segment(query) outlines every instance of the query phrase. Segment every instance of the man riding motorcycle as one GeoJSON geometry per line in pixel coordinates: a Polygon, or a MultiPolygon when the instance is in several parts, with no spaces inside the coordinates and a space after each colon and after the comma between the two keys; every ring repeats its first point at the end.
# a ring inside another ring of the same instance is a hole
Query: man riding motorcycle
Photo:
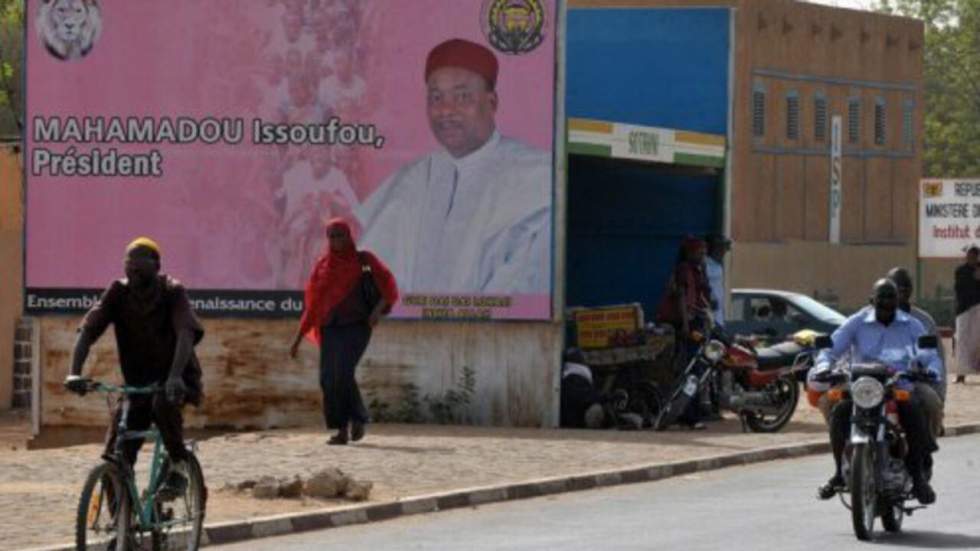
{"type": "MultiPolygon", "coordinates": [[[[907,313],[898,309],[898,290],[893,281],[881,279],[874,284],[870,306],[857,312],[832,334],[833,346],[821,352],[814,367],[808,375],[808,388],[822,392],[831,386],[822,380],[838,360],[850,353],[852,362],[869,362],[884,363],[898,371],[908,371],[909,351],[914,350],[919,336],[926,334],[922,324],[907,313]]],[[[906,433],[909,449],[906,459],[906,465],[913,480],[913,492],[919,503],[928,504],[935,502],[935,494],[924,474],[924,465],[931,462],[931,453],[939,449],[930,434],[923,406],[914,394],[910,401],[898,404],[899,420],[906,433]]],[[[830,435],[835,464],[835,475],[818,490],[820,499],[829,499],[846,486],[841,470],[841,458],[850,435],[852,404],[851,399],[844,399],[835,406],[830,417],[830,435]]],[[[919,352],[918,358],[928,372],[937,379],[941,377],[941,361],[933,349],[919,352]]]]}

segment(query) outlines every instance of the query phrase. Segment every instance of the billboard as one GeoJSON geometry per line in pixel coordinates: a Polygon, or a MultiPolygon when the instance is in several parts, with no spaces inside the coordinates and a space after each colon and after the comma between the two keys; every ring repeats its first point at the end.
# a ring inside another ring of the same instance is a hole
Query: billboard
{"type": "Polygon", "coordinates": [[[403,295],[392,316],[403,318],[547,319],[551,316],[552,225],[556,3],[552,0],[272,0],[243,3],[237,0],[131,0],[124,2],[85,0],[30,1],[28,7],[26,168],[27,186],[25,308],[29,313],[70,312],[86,309],[111,280],[120,276],[123,247],[135,236],[148,235],[162,245],[164,270],[184,282],[198,311],[204,315],[296,316],[303,307],[300,290],[325,243],[324,222],[339,215],[355,222],[359,247],[373,251],[393,269],[403,295]]]}
{"type": "Polygon", "coordinates": [[[980,245],[980,179],[925,179],[920,182],[919,219],[919,257],[924,258],[962,258],[969,247],[973,245],[980,245]]]}

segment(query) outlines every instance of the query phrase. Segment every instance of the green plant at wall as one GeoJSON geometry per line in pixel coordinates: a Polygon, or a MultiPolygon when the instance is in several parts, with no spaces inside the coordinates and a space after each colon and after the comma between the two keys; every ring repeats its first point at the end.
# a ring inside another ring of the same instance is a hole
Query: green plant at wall
{"type": "Polygon", "coordinates": [[[397,405],[393,406],[382,400],[373,392],[368,393],[368,407],[373,421],[384,423],[413,423],[432,422],[440,424],[469,424],[473,422],[471,407],[472,400],[475,395],[476,382],[475,371],[468,366],[464,366],[461,375],[453,387],[438,395],[427,394],[420,398],[419,388],[414,384],[406,384],[402,386],[402,393],[397,405]]]}
{"type": "Polygon", "coordinates": [[[440,396],[434,396],[426,395],[422,401],[427,405],[429,414],[432,421],[439,424],[467,424],[472,423],[472,416],[470,410],[470,405],[475,394],[476,381],[475,372],[471,367],[464,366],[460,377],[453,388],[448,389],[440,396]]]}
{"type": "Polygon", "coordinates": [[[368,407],[371,418],[374,422],[387,423],[420,423],[424,421],[422,414],[422,405],[419,395],[419,388],[413,384],[404,384],[402,388],[401,397],[395,407],[377,397],[374,393],[368,392],[369,403],[368,407]]]}
{"type": "Polygon", "coordinates": [[[980,0],[879,0],[876,6],[879,11],[918,18],[925,22],[924,67],[925,116],[924,155],[924,177],[980,177],[980,0]]]}
{"type": "Polygon", "coordinates": [[[24,16],[24,0],[0,0],[0,138],[13,137],[20,137],[22,120],[22,75],[24,38],[23,34],[24,16]]]}

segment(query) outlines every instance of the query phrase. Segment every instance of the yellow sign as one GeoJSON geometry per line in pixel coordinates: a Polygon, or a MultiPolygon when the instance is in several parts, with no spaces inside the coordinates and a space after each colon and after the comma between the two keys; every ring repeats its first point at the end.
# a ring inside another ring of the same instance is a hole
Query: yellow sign
{"type": "Polygon", "coordinates": [[[604,348],[610,346],[610,337],[620,332],[631,333],[641,328],[643,323],[642,316],[642,310],[639,304],[631,304],[605,307],[576,309],[572,312],[572,316],[575,321],[578,347],[583,350],[587,349],[604,348]]]}

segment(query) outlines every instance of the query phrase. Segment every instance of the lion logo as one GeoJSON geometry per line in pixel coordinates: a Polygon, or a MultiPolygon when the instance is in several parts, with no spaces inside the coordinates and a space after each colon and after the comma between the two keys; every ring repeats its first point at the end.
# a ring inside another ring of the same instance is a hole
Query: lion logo
{"type": "Polygon", "coordinates": [[[45,47],[52,56],[65,61],[82,58],[90,52],[100,35],[102,28],[101,8],[98,0],[42,0],[36,18],[36,30],[45,47]]]}

